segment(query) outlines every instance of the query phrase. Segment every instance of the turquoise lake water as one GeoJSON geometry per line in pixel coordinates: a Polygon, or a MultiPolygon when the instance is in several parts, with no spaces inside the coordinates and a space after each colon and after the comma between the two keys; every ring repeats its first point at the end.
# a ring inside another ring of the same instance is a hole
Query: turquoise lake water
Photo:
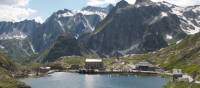
{"type": "Polygon", "coordinates": [[[168,80],[167,78],[163,78],[159,76],[147,76],[129,75],[123,75],[113,74],[95,75],[89,75],[73,73],[61,72],[57,72],[45,77],[35,78],[29,78],[21,79],[21,81],[22,81],[29,85],[33,88],[160,88],[168,82],[168,80]]]}

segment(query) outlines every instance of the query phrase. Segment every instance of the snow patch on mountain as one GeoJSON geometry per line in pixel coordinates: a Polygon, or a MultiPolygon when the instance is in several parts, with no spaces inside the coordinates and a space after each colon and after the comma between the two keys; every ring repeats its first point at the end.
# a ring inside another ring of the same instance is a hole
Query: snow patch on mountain
{"type": "Polygon", "coordinates": [[[198,7],[191,10],[196,13],[199,12],[200,12],[200,7],[198,7]]]}
{"type": "Polygon", "coordinates": [[[140,44],[135,44],[131,46],[131,47],[124,50],[119,51],[120,53],[124,55],[131,51],[132,50],[136,49],[139,45],[140,44]]]}
{"type": "Polygon", "coordinates": [[[43,35],[43,40],[46,40],[47,36],[47,34],[45,32],[43,35]]]}
{"type": "Polygon", "coordinates": [[[65,30],[64,26],[59,19],[58,21],[57,21],[61,28],[64,33],[65,31],[65,30]]]}
{"type": "Polygon", "coordinates": [[[167,17],[169,15],[165,12],[161,12],[161,17],[167,17]]]}
{"type": "Polygon", "coordinates": [[[161,12],[160,15],[156,16],[151,19],[150,20],[149,18],[150,22],[147,21],[148,24],[149,22],[149,25],[153,24],[162,19],[163,19],[163,18],[168,16],[168,13],[164,12],[161,12]]]}
{"type": "Polygon", "coordinates": [[[182,42],[182,40],[180,40],[175,43],[178,44],[182,42]]]}
{"type": "Polygon", "coordinates": [[[31,42],[29,42],[30,47],[33,53],[36,54],[36,52],[31,42]]]}
{"type": "Polygon", "coordinates": [[[200,32],[200,20],[197,16],[197,18],[194,16],[190,16],[193,15],[199,15],[200,17],[200,6],[195,6],[185,7],[181,7],[165,2],[163,2],[161,3],[169,7],[170,9],[171,7],[171,9],[170,13],[175,14],[181,19],[180,23],[181,22],[180,26],[181,28],[186,34],[191,35],[195,34],[199,32],[200,32]],[[189,13],[190,15],[187,14],[189,13]]]}
{"type": "Polygon", "coordinates": [[[78,39],[79,37],[78,33],[76,36],[75,34],[75,39],[78,39]]]}
{"type": "Polygon", "coordinates": [[[81,13],[81,14],[86,15],[99,15],[100,16],[102,20],[107,16],[107,13],[97,11],[93,11],[81,10],[74,10],[72,11],[74,15],[81,13]]]}
{"type": "Polygon", "coordinates": [[[6,48],[2,45],[0,45],[1,50],[2,49],[4,49],[6,48]]]}
{"type": "Polygon", "coordinates": [[[166,35],[166,39],[170,40],[173,39],[173,36],[172,36],[168,34],[166,35]]]}
{"type": "Polygon", "coordinates": [[[23,51],[26,55],[31,56],[31,55],[30,52],[29,54],[27,50],[22,48],[23,51]]]}
{"type": "Polygon", "coordinates": [[[0,40],[8,40],[13,39],[22,40],[27,38],[27,35],[22,32],[18,31],[14,31],[9,33],[4,33],[0,35],[0,40]]]}
{"type": "Polygon", "coordinates": [[[200,32],[200,30],[198,29],[192,29],[189,27],[186,28],[188,29],[183,28],[182,24],[181,26],[182,30],[189,35],[193,35],[200,32]]]}
{"type": "Polygon", "coordinates": [[[95,28],[91,26],[89,22],[85,17],[84,15],[84,18],[86,22],[87,23],[84,23],[85,28],[86,27],[90,27],[88,28],[91,29],[93,32],[95,28]]]}
{"type": "Polygon", "coordinates": [[[157,22],[160,18],[159,16],[155,16],[149,23],[149,25],[151,25],[157,22]]]}
{"type": "Polygon", "coordinates": [[[82,13],[80,14],[87,15],[99,15],[101,18],[102,21],[107,15],[108,14],[104,12],[94,11],[80,10],[72,10],[71,12],[67,12],[60,14],[56,15],[59,17],[57,18],[66,17],[72,17],[76,15],[82,13]]]}
{"type": "Polygon", "coordinates": [[[192,35],[197,33],[200,32],[200,26],[199,22],[200,20],[196,20],[199,18],[193,18],[187,17],[183,15],[181,15],[183,16],[179,15],[179,18],[183,20],[181,20],[181,25],[180,26],[184,32],[188,34],[188,35],[192,35]]]}
{"type": "Polygon", "coordinates": [[[61,17],[69,17],[74,16],[74,13],[70,12],[66,12],[62,14],[58,14],[59,19],[61,17]]]}

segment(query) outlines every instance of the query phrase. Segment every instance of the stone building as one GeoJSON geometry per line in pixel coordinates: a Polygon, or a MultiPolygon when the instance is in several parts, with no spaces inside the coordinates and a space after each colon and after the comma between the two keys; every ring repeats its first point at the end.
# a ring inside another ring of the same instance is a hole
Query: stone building
{"type": "Polygon", "coordinates": [[[102,59],[86,59],[85,62],[85,69],[94,69],[92,70],[96,69],[99,70],[104,68],[103,61],[102,59]]]}
{"type": "Polygon", "coordinates": [[[152,64],[146,61],[141,61],[143,62],[139,62],[136,64],[135,65],[136,70],[145,71],[155,71],[156,67],[152,64]]]}

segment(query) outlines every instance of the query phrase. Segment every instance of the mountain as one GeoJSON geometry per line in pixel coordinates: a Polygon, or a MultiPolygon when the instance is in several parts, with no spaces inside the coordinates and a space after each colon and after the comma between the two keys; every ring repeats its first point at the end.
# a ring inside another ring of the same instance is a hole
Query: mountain
{"type": "Polygon", "coordinates": [[[53,61],[58,58],[67,55],[67,56],[76,55],[82,56],[84,54],[89,54],[92,52],[89,50],[79,42],[79,38],[83,37],[81,36],[86,36],[93,32],[97,24],[98,24],[106,17],[109,12],[113,7],[113,5],[110,5],[105,8],[89,6],[85,7],[80,11],[69,10],[65,9],[64,10],[60,10],[56,12],[46,20],[38,30],[39,30],[39,32],[35,32],[37,37],[34,38],[36,39],[32,39],[36,42],[33,45],[39,46],[35,48],[37,51],[41,51],[41,53],[39,56],[38,60],[41,61],[53,61]],[[64,42],[65,46],[62,44],[64,42]],[[60,49],[63,48],[63,50],[60,49]]]}
{"type": "Polygon", "coordinates": [[[53,46],[49,51],[47,56],[44,56],[46,57],[42,60],[46,62],[51,62],[58,58],[60,58],[62,56],[82,56],[81,51],[80,45],[79,47],[77,40],[75,39],[77,38],[75,38],[69,34],[64,35],[60,36],[59,36],[56,42],[53,46]]]}
{"type": "MultiPolygon", "coordinates": [[[[91,50],[84,45],[80,40],[75,38],[70,34],[64,34],[60,36],[59,36],[54,44],[51,48],[45,50],[45,52],[41,53],[40,57],[36,60],[42,62],[52,62],[57,60],[61,57],[68,56],[73,56],[90,57],[98,57],[98,55],[96,55],[96,53],[91,50]]],[[[86,37],[89,34],[85,34],[86,37]]],[[[82,35],[81,37],[83,37],[82,35]]],[[[84,39],[86,38],[82,38],[84,39]]],[[[84,41],[86,40],[82,40],[84,41]]]]}
{"type": "Polygon", "coordinates": [[[35,32],[38,37],[32,40],[37,41],[34,45],[36,45],[36,49],[37,51],[41,51],[45,49],[50,47],[56,40],[60,35],[67,33],[69,33],[77,39],[82,35],[84,34],[91,33],[95,28],[98,23],[104,19],[107,15],[108,14],[107,9],[104,8],[94,7],[89,6],[84,8],[80,11],[78,11],[63,9],[65,10],[60,10],[54,13],[42,24],[38,30],[40,32],[35,32]]]}
{"type": "Polygon", "coordinates": [[[184,38],[188,35],[194,34],[199,32],[199,15],[200,17],[199,10],[199,6],[185,7],[186,8],[181,7],[165,2],[153,2],[149,0],[136,0],[136,4],[132,5],[128,4],[125,0],[122,0],[115,6],[104,20],[99,23],[89,39],[87,45],[91,49],[95,51],[99,54],[105,56],[113,56],[117,51],[123,55],[135,53],[136,54],[155,51],[167,46],[184,38]]]}
{"type": "Polygon", "coordinates": [[[191,6],[187,7],[181,7],[167,3],[168,2],[163,2],[158,4],[163,4],[169,7],[170,8],[171,8],[170,12],[177,15],[179,18],[181,23],[180,27],[181,27],[183,31],[189,35],[195,34],[199,32],[200,30],[200,24],[199,26],[200,22],[199,16],[200,14],[200,5],[191,6]]]}
{"type": "Polygon", "coordinates": [[[39,26],[41,26],[42,25],[32,20],[24,20],[26,21],[16,22],[0,22],[0,50],[8,54],[10,58],[11,58],[17,61],[21,62],[28,59],[32,55],[37,53],[34,47],[32,38],[37,36],[34,35],[34,33],[39,26]]]}
{"type": "MultiPolygon", "coordinates": [[[[97,24],[94,31],[85,33],[79,36],[75,41],[78,43],[79,47],[84,48],[84,50],[77,49],[82,53],[85,51],[90,54],[97,54],[100,56],[114,56],[117,54],[123,55],[130,54],[139,54],[148,52],[152,52],[168,46],[183,39],[188,35],[192,35],[198,32],[196,28],[198,28],[198,23],[194,23],[198,21],[198,10],[190,12],[191,8],[198,8],[198,6],[188,7],[184,8],[165,2],[152,2],[149,0],[143,0],[137,1],[135,5],[131,5],[123,0],[119,2],[101,22],[97,24]],[[196,14],[197,16],[192,18],[189,18],[190,15],[184,15],[187,13],[196,14]],[[188,20],[186,19],[194,19],[194,22],[188,20]],[[195,29],[191,28],[195,27],[195,29]]],[[[65,51],[61,50],[61,52],[56,54],[51,53],[47,53],[47,56],[57,56],[53,59],[67,55],[67,52],[73,52],[73,49],[69,50],[69,49],[65,51]]],[[[51,51],[59,52],[59,50],[53,50],[59,48],[59,45],[53,47],[51,47],[51,51]]],[[[87,7],[82,9],[92,11],[94,10],[89,7],[87,7]]],[[[67,42],[67,40],[61,40],[57,39],[56,42],[67,42]]],[[[97,11],[106,11],[105,9],[97,11]]],[[[45,59],[48,61],[48,58],[45,59]]],[[[70,46],[72,45],[67,45],[70,46]]]]}
{"type": "Polygon", "coordinates": [[[52,46],[56,41],[58,37],[62,35],[67,33],[71,35],[75,38],[78,39],[81,35],[85,34],[90,33],[94,30],[97,24],[106,17],[109,11],[112,7],[111,5],[105,8],[95,7],[90,6],[86,7],[85,7],[80,11],[71,10],[63,9],[65,10],[60,10],[52,14],[45,22],[41,24],[36,22],[33,20],[27,20],[19,22],[0,22],[0,46],[1,50],[7,53],[8,53],[9,57],[15,60],[20,62],[29,60],[32,56],[39,54],[52,46]]]}
{"type": "Polygon", "coordinates": [[[165,48],[163,48],[157,51],[153,52],[145,53],[147,54],[134,55],[127,58],[137,58],[138,60],[145,59],[151,61],[156,64],[157,64],[167,70],[171,70],[176,68],[181,69],[186,73],[187,73],[192,76],[194,76],[198,81],[200,77],[199,73],[200,71],[200,57],[199,59],[200,53],[200,33],[196,33],[198,34],[188,36],[182,40],[175,43],[165,48]]]}
{"type": "Polygon", "coordinates": [[[21,40],[15,39],[10,39],[8,40],[0,40],[0,46],[1,44],[0,49],[0,50],[8,54],[9,56],[9,58],[11,58],[16,61],[22,63],[29,60],[30,58],[31,57],[37,53],[35,51],[30,40],[28,39],[21,40]]]}
{"type": "Polygon", "coordinates": [[[115,7],[111,4],[107,5],[109,6],[102,8],[104,7],[99,7],[89,6],[82,8],[82,11],[88,11],[93,12],[106,13],[108,14],[112,8],[113,8],[115,7]]]}
{"type": "Polygon", "coordinates": [[[153,2],[149,0],[137,0],[135,5],[131,5],[124,0],[122,0],[114,6],[110,5],[104,8],[98,7],[88,6],[79,11],[66,9],[57,11],[50,16],[45,22],[41,24],[34,21],[28,20],[20,22],[0,22],[0,50],[8,53],[10,58],[21,61],[22,60],[27,61],[31,57],[43,55],[40,57],[48,57],[57,56],[55,58],[60,57],[64,55],[72,55],[67,53],[75,51],[66,47],[70,46],[73,47],[73,45],[68,44],[68,46],[64,47],[68,49],[62,51],[56,50],[56,56],[53,50],[57,49],[63,45],[59,43],[66,43],[66,41],[70,43],[68,39],[59,39],[63,36],[70,36],[70,40],[75,47],[82,48],[77,50],[81,52],[81,54],[74,53],[74,55],[80,55],[84,52],[89,53],[96,53],[102,56],[113,56],[117,53],[122,55],[131,54],[138,54],[155,51],[168,46],[176,42],[181,40],[187,36],[195,34],[199,32],[200,28],[200,18],[199,20],[200,13],[199,6],[181,7],[165,2],[153,2]]]}

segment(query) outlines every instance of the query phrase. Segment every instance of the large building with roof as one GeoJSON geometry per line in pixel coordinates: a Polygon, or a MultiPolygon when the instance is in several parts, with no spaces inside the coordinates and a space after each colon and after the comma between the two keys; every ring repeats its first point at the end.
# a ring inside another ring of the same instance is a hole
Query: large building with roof
{"type": "Polygon", "coordinates": [[[151,63],[146,61],[141,61],[143,62],[139,62],[136,64],[135,65],[136,70],[145,71],[155,71],[156,67],[152,64],[151,63]]]}
{"type": "Polygon", "coordinates": [[[86,59],[85,62],[85,69],[103,69],[104,68],[103,61],[102,59],[86,59]]]}

